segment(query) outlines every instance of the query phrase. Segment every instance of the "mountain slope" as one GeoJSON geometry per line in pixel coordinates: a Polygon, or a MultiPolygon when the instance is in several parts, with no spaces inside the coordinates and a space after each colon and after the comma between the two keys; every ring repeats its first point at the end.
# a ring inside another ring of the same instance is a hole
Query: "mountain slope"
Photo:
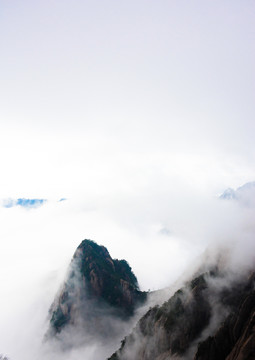
{"type": "Polygon", "coordinates": [[[225,359],[230,360],[250,360],[255,359],[255,301],[254,278],[254,273],[249,280],[246,288],[235,297],[239,297],[239,303],[235,310],[230,313],[229,315],[221,325],[214,335],[210,336],[205,340],[199,344],[194,360],[212,360],[217,359],[221,360],[225,359]]]}
{"type": "Polygon", "coordinates": [[[109,360],[166,360],[171,359],[218,360],[222,359],[235,360],[245,360],[254,359],[255,321],[255,312],[254,274],[249,277],[228,278],[227,274],[221,273],[218,269],[201,275],[188,283],[160,307],[158,306],[151,308],[140,320],[131,334],[124,339],[120,349],[109,358],[109,360]]]}

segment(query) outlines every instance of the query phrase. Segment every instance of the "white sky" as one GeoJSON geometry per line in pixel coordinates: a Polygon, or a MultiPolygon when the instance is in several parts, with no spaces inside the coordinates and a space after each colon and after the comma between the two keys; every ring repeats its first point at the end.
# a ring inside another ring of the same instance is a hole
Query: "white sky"
{"type": "Polygon", "coordinates": [[[1,159],[2,177],[1,196],[70,197],[91,194],[108,194],[117,188],[120,197],[128,189],[137,191],[137,187],[151,183],[154,188],[158,186],[162,176],[171,184],[173,178],[197,185],[210,193],[219,192],[227,186],[238,186],[254,177],[254,73],[254,16],[255,6],[253,1],[231,1],[72,1],[2,1],[0,22],[1,68],[1,159]]]}
{"type": "MultiPolygon", "coordinates": [[[[225,212],[212,205],[213,198],[230,186],[235,187],[255,179],[255,120],[255,70],[255,1],[186,1],[178,0],[98,1],[64,0],[12,1],[2,0],[0,7],[0,199],[24,197],[49,199],[49,203],[40,208],[28,211],[20,208],[0,209],[1,221],[0,233],[1,275],[6,291],[14,294],[9,285],[17,281],[17,273],[10,262],[10,257],[19,271],[20,286],[28,286],[57,270],[60,278],[74,251],[82,239],[89,238],[107,246],[113,256],[127,259],[135,271],[143,288],[155,288],[166,285],[185,269],[186,265],[206,247],[208,234],[213,228],[214,217],[218,218],[225,212]],[[61,204],[56,201],[63,197],[69,199],[61,204]],[[27,282],[27,273],[32,276],[27,282]]],[[[56,292],[53,285],[48,299],[56,292]]],[[[8,305],[8,296],[3,301],[8,305]]]]}

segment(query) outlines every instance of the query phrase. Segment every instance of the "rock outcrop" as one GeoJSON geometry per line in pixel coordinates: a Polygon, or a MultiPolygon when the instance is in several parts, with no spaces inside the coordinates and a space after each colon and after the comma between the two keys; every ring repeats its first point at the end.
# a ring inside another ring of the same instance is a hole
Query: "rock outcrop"
{"type": "Polygon", "coordinates": [[[129,265],[125,260],[120,260],[112,259],[108,251],[104,246],[100,246],[90,240],[84,240],[78,247],[74,254],[69,270],[67,278],[64,284],[54,302],[50,310],[50,334],[59,333],[68,325],[75,326],[86,329],[86,333],[102,333],[102,336],[111,336],[111,331],[110,326],[107,320],[113,317],[120,318],[125,320],[132,316],[136,308],[146,300],[147,293],[139,290],[138,282],[129,265]]]}

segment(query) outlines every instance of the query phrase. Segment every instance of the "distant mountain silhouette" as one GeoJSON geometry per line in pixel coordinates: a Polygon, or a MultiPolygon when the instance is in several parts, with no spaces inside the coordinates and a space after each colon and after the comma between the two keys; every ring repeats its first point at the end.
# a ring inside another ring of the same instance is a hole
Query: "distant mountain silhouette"
{"type": "Polygon", "coordinates": [[[249,182],[240,187],[239,187],[235,190],[231,188],[226,189],[220,196],[220,199],[229,200],[234,200],[238,201],[244,205],[249,206],[255,206],[255,181],[251,182],[249,182]]]}

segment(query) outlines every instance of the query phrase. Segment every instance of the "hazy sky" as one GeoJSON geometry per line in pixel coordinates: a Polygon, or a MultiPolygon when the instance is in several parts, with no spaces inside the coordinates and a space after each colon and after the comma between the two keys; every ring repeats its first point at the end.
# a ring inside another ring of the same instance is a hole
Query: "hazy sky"
{"type": "Polygon", "coordinates": [[[224,190],[225,186],[237,186],[254,178],[254,75],[255,49],[254,18],[255,6],[253,1],[110,1],[1,1],[0,35],[1,55],[1,169],[1,196],[67,197],[96,194],[108,195],[113,192],[119,196],[127,191],[136,192],[147,186],[154,188],[159,187],[162,179],[170,184],[181,181],[200,186],[208,192],[224,190]]]}
{"type": "MultiPolygon", "coordinates": [[[[7,294],[1,309],[8,308],[9,294],[16,294],[11,285],[17,281],[17,272],[13,271],[13,261],[18,269],[19,280],[30,275],[29,281],[20,280],[20,286],[32,287],[38,276],[42,279],[50,272],[55,271],[63,277],[62,271],[82,239],[89,238],[107,246],[114,257],[125,257],[135,270],[143,288],[164,286],[174,279],[196,255],[206,247],[208,233],[212,237],[218,233],[213,224],[225,211],[211,205],[211,200],[230,186],[235,187],[255,179],[254,115],[255,111],[255,2],[250,0],[208,1],[159,0],[115,1],[60,0],[14,1],[1,0],[0,7],[0,199],[35,198],[50,200],[40,208],[27,210],[20,207],[0,208],[1,221],[0,236],[1,276],[7,294]],[[60,197],[68,200],[59,203],[60,197]],[[151,265],[154,260],[156,271],[151,265]]],[[[47,301],[56,291],[53,285],[47,301]]],[[[226,233],[231,220],[224,227],[226,233]]]]}

